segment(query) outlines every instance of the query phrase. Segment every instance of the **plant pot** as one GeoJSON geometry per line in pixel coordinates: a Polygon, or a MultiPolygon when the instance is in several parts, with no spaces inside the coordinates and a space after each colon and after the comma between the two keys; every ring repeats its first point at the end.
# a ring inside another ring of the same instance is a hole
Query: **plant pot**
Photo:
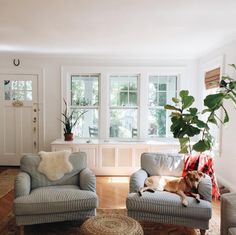
{"type": "Polygon", "coordinates": [[[67,141],[72,141],[73,139],[73,133],[64,133],[64,140],[67,141]]]}

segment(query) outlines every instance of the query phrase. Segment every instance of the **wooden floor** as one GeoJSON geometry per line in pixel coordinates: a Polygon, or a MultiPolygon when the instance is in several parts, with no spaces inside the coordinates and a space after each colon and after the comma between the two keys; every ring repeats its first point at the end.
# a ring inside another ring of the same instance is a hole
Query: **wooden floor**
{"type": "Polygon", "coordinates": [[[99,208],[111,208],[115,209],[126,208],[126,198],[128,194],[129,186],[129,177],[98,177],[96,178],[97,186],[97,192],[99,199],[99,208]]]}

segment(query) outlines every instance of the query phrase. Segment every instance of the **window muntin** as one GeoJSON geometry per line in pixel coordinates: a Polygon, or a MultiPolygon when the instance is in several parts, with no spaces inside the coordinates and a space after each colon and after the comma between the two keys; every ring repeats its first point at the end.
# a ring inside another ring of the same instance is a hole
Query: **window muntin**
{"type": "Polygon", "coordinates": [[[112,138],[137,138],[137,134],[132,136],[132,130],[137,129],[138,117],[138,75],[125,75],[127,76],[111,75],[110,78],[110,127],[109,136],[112,138]]]}
{"type": "Polygon", "coordinates": [[[149,108],[148,106],[149,111],[148,120],[148,136],[151,137],[168,137],[171,135],[169,129],[170,124],[169,111],[164,110],[164,105],[171,102],[172,97],[176,97],[177,91],[177,76],[157,76],[153,75],[155,76],[149,76],[149,83],[148,102],[149,108]]]}
{"type": "Polygon", "coordinates": [[[16,81],[8,80],[4,80],[4,84],[5,100],[17,100],[28,101],[32,101],[32,81],[28,80],[16,81]]]}
{"type": "Polygon", "coordinates": [[[76,137],[83,138],[99,138],[99,74],[81,74],[76,75],[72,75],[70,81],[71,87],[70,108],[71,112],[74,111],[74,118],[81,113],[86,110],[87,111],[79,120],[76,125],[73,129],[73,133],[74,133],[76,137]],[[90,136],[89,128],[97,129],[97,136],[90,136]]]}

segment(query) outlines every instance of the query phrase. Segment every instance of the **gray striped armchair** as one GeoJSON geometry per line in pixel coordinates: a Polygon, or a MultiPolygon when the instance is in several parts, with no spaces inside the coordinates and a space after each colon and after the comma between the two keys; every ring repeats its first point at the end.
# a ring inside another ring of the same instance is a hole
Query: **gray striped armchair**
{"type": "Polygon", "coordinates": [[[184,161],[183,156],[177,154],[155,153],[143,153],[141,157],[141,169],[131,175],[130,180],[130,190],[126,202],[126,206],[128,210],[128,215],[133,218],[141,221],[146,220],[160,223],[182,225],[188,227],[197,228],[201,230],[201,234],[205,234],[205,230],[209,229],[209,222],[212,212],[212,207],[211,203],[212,197],[212,186],[210,177],[207,176],[201,180],[198,189],[199,194],[203,197],[198,204],[195,199],[191,197],[188,197],[189,207],[184,207],[181,202],[179,195],[164,191],[156,191],[155,193],[145,192],[141,196],[137,193],[140,187],[143,187],[145,179],[149,176],[155,175],[174,176],[178,177],[182,176],[182,173],[184,165],[184,161]]]}
{"type": "Polygon", "coordinates": [[[96,208],[98,204],[98,199],[96,193],[96,179],[94,175],[87,167],[86,153],[79,152],[81,153],[73,153],[69,156],[69,160],[73,167],[73,170],[69,173],[65,174],[61,179],[55,181],[51,181],[43,174],[38,171],[38,166],[41,158],[37,155],[30,155],[24,156],[21,160],[21,171],[16,178],[15,183],[15,198],[13,208],[16,219],[16,224],[20,226],[22,234],[24,230],[23,225],[27,225],[62,221],[83,219],[90,216],[94,216],[96,213],[96,208]]]}
{"type": "Polygon", "coordinates": [[[221,195],[221,235],[236,235],[236,194],[235,192],[233,193],[228,193],[221,195]]]}

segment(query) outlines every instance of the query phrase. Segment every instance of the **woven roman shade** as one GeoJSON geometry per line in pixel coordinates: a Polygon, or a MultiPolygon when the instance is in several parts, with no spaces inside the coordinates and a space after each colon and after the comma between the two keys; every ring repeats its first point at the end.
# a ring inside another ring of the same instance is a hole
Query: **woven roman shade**
{"type": "Polygon", "coordinates": [[[205,73],[205,85],[206,89],[210,89],[212,88],[219,87],[220,77],[220,67],[217,68],[212,70],[211,70],[205,73]]]}

